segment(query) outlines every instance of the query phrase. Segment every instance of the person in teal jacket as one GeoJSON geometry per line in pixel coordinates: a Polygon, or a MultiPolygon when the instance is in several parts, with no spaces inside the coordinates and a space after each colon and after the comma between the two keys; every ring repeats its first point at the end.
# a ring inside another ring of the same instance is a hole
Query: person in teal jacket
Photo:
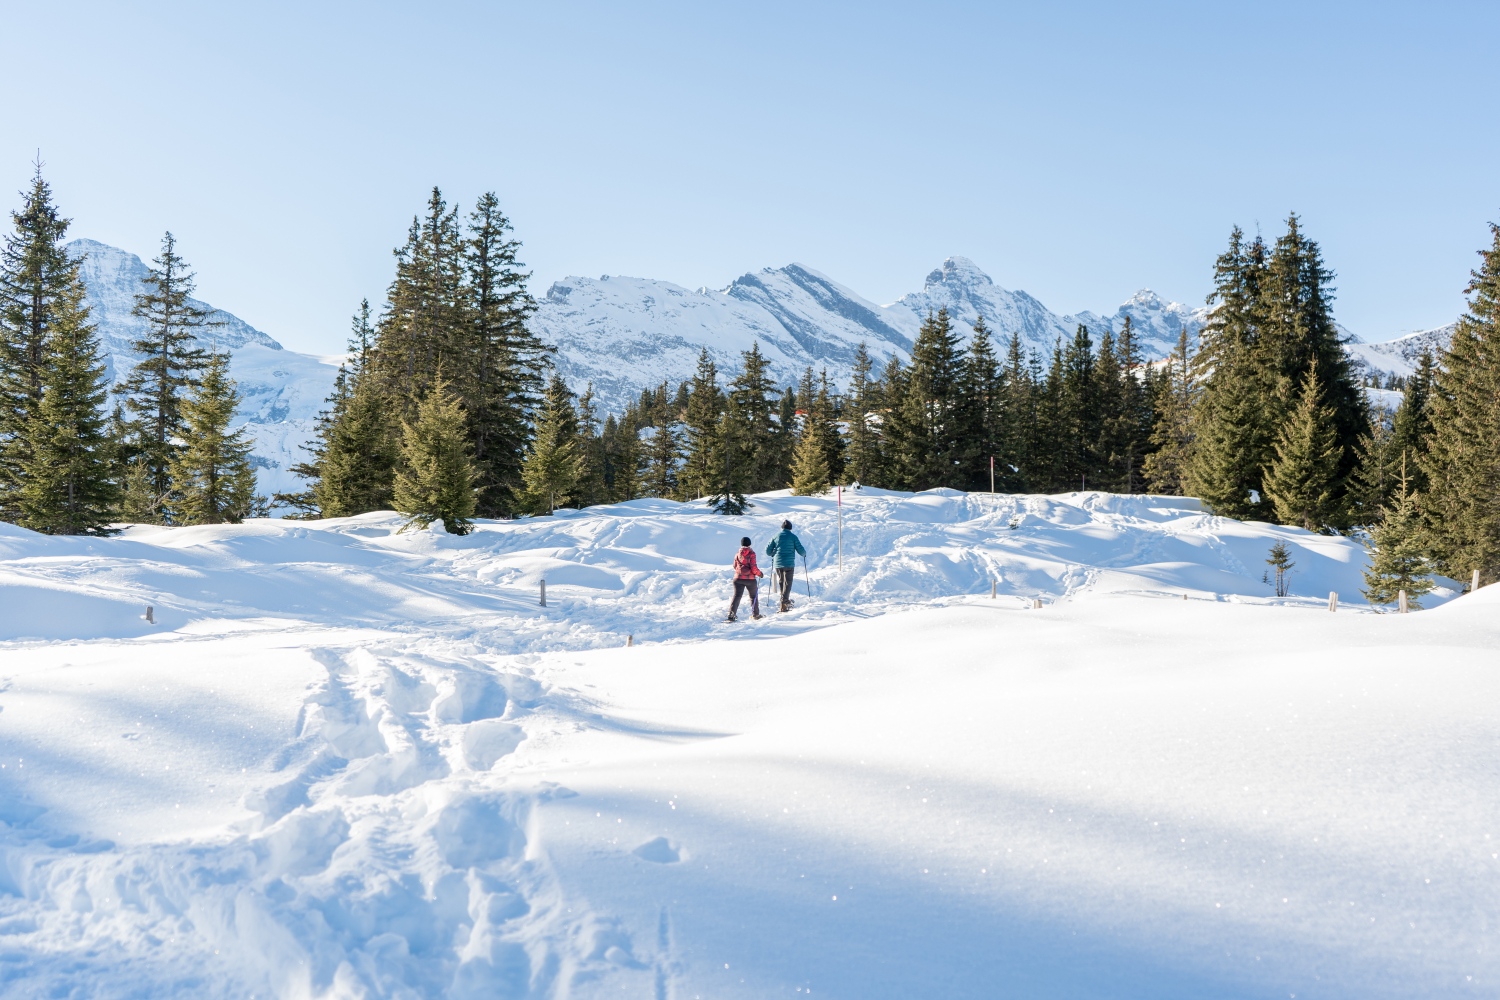
{"type": "Polygon", "coordinates": [[[778,610],[782,612],[788,611],[792,606],[791,595],[797,554],[806,555],[806,551],[798,538],[792,531],[792,525],[789,520],[785,520],[777,537],[771,540],[766,550],[767,557],[773,559],[776,586],[780,593],[780,605],[778,610]]]}

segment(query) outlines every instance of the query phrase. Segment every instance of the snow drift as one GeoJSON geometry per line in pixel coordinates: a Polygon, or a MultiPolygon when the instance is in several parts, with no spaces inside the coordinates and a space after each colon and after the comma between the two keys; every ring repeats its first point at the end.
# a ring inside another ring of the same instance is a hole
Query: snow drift
{"type": "Polygon", "coordinates": [[[0,528],[0,995],[109,997],[741,997],[788,996],[1349,997],[1485,995],[1500,978],[1488,917],[1497,904],[1497,589],[1434,595],[1434,612],[1371,615],[1355,595],[1363,554],[1353,541],[1207,516],[1193,500],[1086,493],[1052,497],[863,492],[845,496],[841,569],[835,499],[762,496],[747,518],[717,518],[701,505],[648,501],[481,526],[471,536],[399,531],[394,515],[178,529],[137,527],[114,539],[65,539],[0,528]],[[784,516],[792,518],[813,556],[792,613],[726,625],[727,565],[742,532],[764,544],[784,516]],[[1278,539],[1292,549],[1294,597],[1276,599],[1261,579],[1265,551],[1278,539]],[[1328,590],[1342,593],[1340,613],[1323,611],[1328,590]]]}

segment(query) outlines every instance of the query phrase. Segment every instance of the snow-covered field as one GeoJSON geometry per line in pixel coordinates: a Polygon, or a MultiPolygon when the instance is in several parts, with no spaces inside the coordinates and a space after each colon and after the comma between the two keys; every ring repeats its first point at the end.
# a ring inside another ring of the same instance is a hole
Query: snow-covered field
{"type": "Polygon", "coordinates": [[[1087,493],[1048,497],[866,492],[845,498],[841,570],[833,499],[765,496],[745,519],[718,518],[697,505],[645,500],[551,518],[485,523],[470,537],[398,531],[395,516],[177,529],[138,527],[110,540],[53,539],[0,525],[0,995],[22,997],[846,997],[1492,997],[1500,986],[1500,587],[1457,599],[1448,587],[1417,615],[1374,615],[1357,597],[1363,553],[1354,541],[1206,516],[1192,500],[1087,493]],[[763,543],[788,515],[812,550],[811,590],[790,614],[725,624],[727,567],[742,532],[763,543]],[[1293,550],[1293,597],[1276,599],[1262,580],[1266,550],[1279,538],[1293,550]]]}

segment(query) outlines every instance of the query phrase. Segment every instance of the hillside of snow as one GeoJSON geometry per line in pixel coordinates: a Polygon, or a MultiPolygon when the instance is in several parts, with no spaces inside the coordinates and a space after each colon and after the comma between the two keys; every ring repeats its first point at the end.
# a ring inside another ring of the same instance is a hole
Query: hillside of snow
{"type": "Polygon", "coordinates": [[[113,539],[51,538],[0,525],[0,996],[353,998],[684,997],[1441,997],[1493,994],[1500,976],[1490,917],[1499,902],[1500,775],[1492,750],[1500,733],[1500,587],[1457,598],[1450,581],[1414,615],[1372,614],[1357,595],[1363,551],[1353,540],[1208,516],[1190,499],[1089,494],[1027,496],[867,491],[844,495],[841,564],[836,500],[762,495],[746,518],[719,518],[698,505],[653,500],[480,526],[471,536],[399,531],[394,515],[176,529],[137,527],[113,539]],[[792,613],[726,624],[728,565],[742,532],[763,546],[783,517],[792,518],[811,555],[792,613]],[[1280,539],[1292,550],[1292,597],[1275,598],[1262,580],[1267,550],[1280,539]]]}

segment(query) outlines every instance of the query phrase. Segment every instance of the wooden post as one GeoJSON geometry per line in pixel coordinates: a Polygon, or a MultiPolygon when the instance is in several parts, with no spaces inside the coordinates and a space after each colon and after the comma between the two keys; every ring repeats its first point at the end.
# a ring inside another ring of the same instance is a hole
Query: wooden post
{"type": "Polygon", "coordinates": [[[540,580],[540,600],[539,604],[542,608],[547,606],[546,593],[546,586],[545,579],[540,580]]]}
{"type": "Polygon", "coordinates": [[[1184,601],[1188,601],[1190,596],[1186,593],[1183,594],[1183,599],[1184,601]]]}
{"type": "Polygon", "coordinates": [[[991,592],[991,597],[992,599],[996,598],[997,586],[996,581],[992,579],[991,592]]]}
{"type": "Polygon", "coordinates": [[[1480,573],[1479,569],[1474,569],[1472,574],[1471,593],[1477,591],[1480,587],[1480,573]]]}
{"type": "Polygon", "coordinates": [[[147,605],[143,617],[149,624],[154,624],[154,606],[147,605]]]}
{"type": "Polygon", "coordinates": [[[627,647],[633,647],[633,634],[627,634],[627,647]]]}
{"type": "Polygon", "coordinates": [[[1033,609],[1039,609],[1043,606],[1041,598],[1038,597],[1033,599],[1032,605],[1033,609]]]}
{"type": "Polygon", "coordinates": [[[1328,609],[1331,612],[1336,612],[1338,607],[1338,596],[1336,592],[1329,592],[1328,609]]]}
{"type": "Polygon", "coordinates": [[[1408,613],[1408,600],[1406,591],[1403,589],[1398,592],[1399,612],[1403,614],[1408,613]]]}

